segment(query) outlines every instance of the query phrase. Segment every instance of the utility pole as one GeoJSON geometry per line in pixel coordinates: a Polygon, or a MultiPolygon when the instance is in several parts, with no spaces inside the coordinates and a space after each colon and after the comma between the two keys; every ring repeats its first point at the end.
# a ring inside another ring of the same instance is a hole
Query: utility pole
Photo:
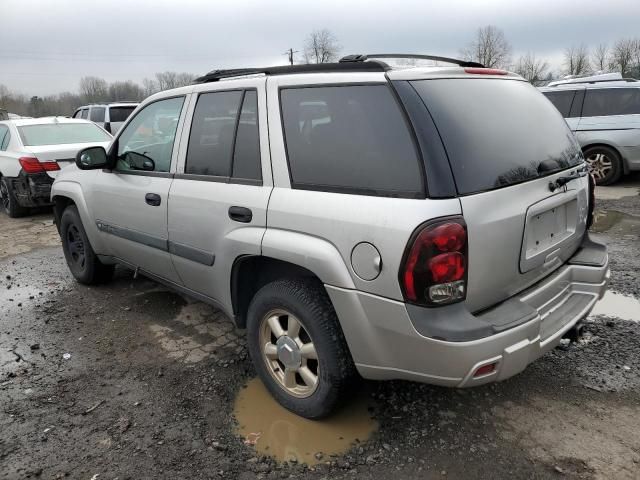
{"type": "Polygon", "coordinates": [[[289,63],[291,65],[293,65],[293,55],[294,53],[298,53],[298,51],[295,51],[291,48],[284,52],[284,55],[288,55],[289,63]]]}

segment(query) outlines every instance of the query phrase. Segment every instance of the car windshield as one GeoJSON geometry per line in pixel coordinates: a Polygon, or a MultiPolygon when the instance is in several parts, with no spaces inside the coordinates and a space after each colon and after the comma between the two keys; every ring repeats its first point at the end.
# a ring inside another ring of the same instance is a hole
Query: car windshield
{"type": "Polygon", "coordinates": [[[48,124],[43,124],[19,126],[18,130],[24,146],[36,146],[101,142],[106,142],[111,140],[111,136],[92,123],[52,123],[48,124]]]}
{"type": "Polygon", "coordinates": [[[579,164],[584,161],[580,149],[565,121],[553,104],[531,85],[522,81],[490,79],[415,80],[412,84],[430,111],[445,145],[459,194],[467,194],[499,188],[535,179],[579,164]]]}

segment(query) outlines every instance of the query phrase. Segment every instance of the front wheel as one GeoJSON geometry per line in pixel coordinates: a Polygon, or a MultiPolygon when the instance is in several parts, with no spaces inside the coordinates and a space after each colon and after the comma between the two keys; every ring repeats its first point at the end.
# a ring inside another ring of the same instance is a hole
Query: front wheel
{"type": "Polygon", "coordinates": [[[87,236],[77,209],[75,206],[69,206],[64,211],[61,217],[60,224],[60,232],[64,254],[68,266],[71,272],[77,281],[83,284],[89,285],[103,283],[111,279],[114,271],[114,265],[106,265],[101,262],[93,250],[87,236]]]}
{"type": "Polygon", "coordinates": [[[604,186],[612,184],[618,181],[622,174],[623,167],[620,155],[612,148],[604,146],[596,146],[585,149],[584,156],[587,163],[589,171],[594,177],[597,185],[604,186]]]}
{"type": "Polygon", "coordinates": [[[335,312],[321,282],[311,279],[291,279],[272,282],[259,290],[251,302],[248,313],[248,340],[249,352],[259,376],[275,399],[286,408],[303,417],[315,419],[327,416],[345,399],[358,379],[357,374],[335,312]]]}

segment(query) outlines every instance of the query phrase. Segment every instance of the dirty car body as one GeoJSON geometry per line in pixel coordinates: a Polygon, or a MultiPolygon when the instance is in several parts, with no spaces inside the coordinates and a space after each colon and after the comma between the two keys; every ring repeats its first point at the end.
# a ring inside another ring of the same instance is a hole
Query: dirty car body
{"type": "Polygon", "coordinates": [[[313,419],[329,413],[344,393],[351,370],[368,379],[405,379],[455,387],[466,387],[509,378],[559,343],[562,335],[586,317],[605,290],[609,275],[606,248],[588,237],[587,229],[593,207],[592,192],[580,148],[560,114],[539,92],[517,75],[466,65],[395,70],[382,63],[359,60],[325,66],[284,67],[203,77],[199,84],[156,94],[145,101],[125,124],[107,152],[87,151],[55,180],[52,193],[63,244],[67,225],[81,222],[98,267],[118,262],[222,309],[248,332],[250,353],[266,386],[286,408],[313,419]],[[65,223],[64,216],[70,208],[78,212],[65,223]]]}

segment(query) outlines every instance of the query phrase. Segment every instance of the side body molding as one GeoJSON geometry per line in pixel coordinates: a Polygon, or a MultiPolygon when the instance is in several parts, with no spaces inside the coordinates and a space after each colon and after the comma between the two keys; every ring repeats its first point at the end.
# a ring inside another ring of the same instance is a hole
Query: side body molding
{"type": "Polygon", "coordinates": [[[262,255],[289,262],[307,269],[316,274],[323,283],[347,289],[354,289],[355,287],[344,260],[334,245],[320,238],[292,231],[267,227],[262,243],[262,255]]]}

